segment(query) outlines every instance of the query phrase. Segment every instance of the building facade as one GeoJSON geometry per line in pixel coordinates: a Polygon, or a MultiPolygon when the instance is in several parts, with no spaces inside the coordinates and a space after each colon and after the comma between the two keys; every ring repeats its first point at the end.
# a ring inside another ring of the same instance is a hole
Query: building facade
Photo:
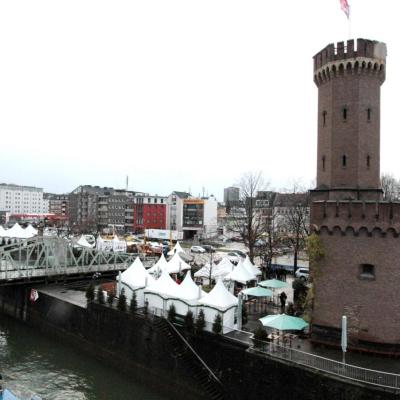
{"type": "Polygon", "coordinates": [[[346,314],[348,321],[349,346],[391,353],[400,353],[400,334],[397,316],[400,315],[400,302],[397,298],[398,264],[400,257],[399,235],[400,231],[400,203],[388,203],[381,201],[382,191],[380,185],[380,88],[385,79],[386,61],[386,47],[384,43],[358,38],[356,50],[352,39],[346,43],[331,44],[314,56],[314,81],[318,88],[318,141],[317,186],[312,192],[311,225],[313,232],[318,235],[325,255],[312,263],[315,296],[313,302],[312,329],[315,340],[340,342],[341,317],[346,314]]]}
{"type": "Polygon", "coordinates": [[[229,187],[224,189],[224,203],[230,205],[228,204],[234,205],[238,204],[238,203],[240,199],[240,189],[237,187],[229,187]]]}
{"type": "Polygon", "coordinates": [[[29,186],[25,186],[10,184],[4,184],[0,184],[0,211],[6,211],[11,214],[35,214],[48,213],[48,209],[46,206],[46,202],[43,198],[43,189],[29,186]]]}
{"type": "Polygon", "coordinates": [[[135,196],[133,207],[133,232],[142,233],[146,229],[166,229],[167,201],[167,197],[155,195],[142,194],[135,196]]]}

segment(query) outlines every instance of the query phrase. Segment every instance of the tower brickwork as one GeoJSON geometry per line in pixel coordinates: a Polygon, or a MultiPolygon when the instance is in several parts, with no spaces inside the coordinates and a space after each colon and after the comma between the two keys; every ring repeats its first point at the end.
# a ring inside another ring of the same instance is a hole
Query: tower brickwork
{"type": "Polygon", "coordinates": [[[317,186],[312,192],[311,225],[313,232],[319,235],[325,254],[323,258],[311,266],[314,271],[314,300],[312,320],[313,334],[315,340],[340,343],[341,315],[347,315],[348,319],[350,347],[365,348],[369,350],[400,354],[400,301],[397,294],[400,277],[400,203],[390,203],[382,201],[382,192],[380,184],[380,88],[385,79],[386,61],[386,44],[358,38],[356,50],[352,40],[329,45],[314,56],[314,81],[318,88],[318,141],[317,186]]]}

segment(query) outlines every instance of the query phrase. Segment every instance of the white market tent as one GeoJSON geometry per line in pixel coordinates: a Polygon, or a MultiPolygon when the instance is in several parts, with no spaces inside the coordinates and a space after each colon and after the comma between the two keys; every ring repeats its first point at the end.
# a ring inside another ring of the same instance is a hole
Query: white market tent
{"type": "Polygon", "coordinates": [[[204,312],[206,322],[212,324],[217,314],[221,314],[223,329],[224,334],[234,328],[234,323],[238,300],[234,295],[230,293],[223,283],[222,279],[219,279],[214,288],[207,294],[198,300],[198,302],[204,312]]]}
{"type": "Polygon", "coordinates": [[[257,280],[256,276],[246,268],[242,261],[241,260],[234,270],[225,276],[224,280],[228,280],[237,282],[241,283],[245,285],[250,281],[257,280]]]}
{"type": "Polygon", "coordinates": [[[6,233],[6,231],[0,224],[0,237],[5,237],[6,233]]]}
{"type": "Polygon", "coordinates": [[[191,266],[184,261],[183,261],[178,252],[176,252],[169,262],[167,264],[167,270],[169,274],[178,273],[182,272],[182,271],[191,269],[191,266]]]}
{"type": "Polygon", "coordinates": [[[168,256],[172,256],[176,254],[177,253],[184,252],[184,251],[181,246],[179,242],[177,241],[175,245],[167,254],[168,256]]]}
{"type": "Polygon", "coordinates": [[[38,234],[38,230],[34,228],[30,223],[25,229],[25,233],[26,231],[29,235],[30,233],[30,237],[36,236],[38,234]]]}
{"type": "Polygon", "coordinates": [[[96,250],[101,251],[107,252],[111,252],[113,249],[113,241],[111,240],[106,240],[104,239],[99,235],[96,241],[96,250]]]}
{"type": "Polygon", "coordinates": [[[248,256],[247,255],[245,259],[243,262],[244,265],[246,269],[247,269],[256,276],[258,276],[262,275],[262,273],[258,267],[253,264],[248,256]]]}
{"type": "Polygon", "coordinates": [[[210,272],[211,272],[211,276],[213,279],[213,275],[214,271],[219,267],[217,265],[213,263],[210,267],[210,263],[206,263],[204,266],[194,273],[194,277],[199,278],[207,278],[207,280],[210,276],[210,272]]]}
{"type": "Polygon", "coordinates": [[[191,309],[194,315],[196,311],[197,300],[207,294],[201,290],[201,287],[196,285],[192,280],[190,271],[188,271],[184,279],[180,285],[178,285],[173,298],[169,298],[166,306],[169,310],[170,305],[174,304],[177,313],[181,315],[185,315],[191,309]]]}
{"type": "Polygon", "coordinates": [[[178,285],[170,276],[166,268],[162,273],[158,280],[144,289],[144,298],[148,301],[148,305],[150,310],[154,309],[156,313],[161,309],[164,313],[166,309],[166,300],[170,297],[175,297],[176,292],[178,285]]]}
{"type": "Polygon", "coordinates": [[[112,241],[112,250],[115,252],[126,252],[127,250],[127,245],[125,240],[120,240],[117,235],[115,235],[112,241]]]}
{"type": "Polygon", "coordinates": [[[77,242],[77,245],[83,247],[88,248],[92,248],[92,246],[91,246],[83,235],[81,235],[81,236],[77,242]]]}
{"type": "Polygon", "coordinates": [[[130,301],[133,292],[136,292],[137,303],[139,307],[143,307],[144,303],[144,291],[147,285],[151,285],[155,283],[154,279],[148,272],[143,265],[143,264],[138,256],[129,268],[127,268],[121,275],[121,289],[124,288],[127,299],[130,301]]]}
{"type": "Polygon", "coordinates": [[[6,237],[12,238],[25,239],[29,237],[23,228],[17,223],[15,223],[10,229],[6,230],[6,237]]]}
{"type": "Polygon", "coordinates": [[[163,270],[167,268],[167,261],[165,258],[163,253],[162,252],[161,256],[156,263],[152,267],[147,270],[150,274],[160,275],[163,271],[163,270]]]}
{"type": "Polygon", "coordinates": [[[217,266],[217,268],[213,273],[213,278],[215,279],[219,277],[224,277],[230,273],[232,272],[235,267],[235,265],[230,261],[228,257],[224,257],[217,266]]]}

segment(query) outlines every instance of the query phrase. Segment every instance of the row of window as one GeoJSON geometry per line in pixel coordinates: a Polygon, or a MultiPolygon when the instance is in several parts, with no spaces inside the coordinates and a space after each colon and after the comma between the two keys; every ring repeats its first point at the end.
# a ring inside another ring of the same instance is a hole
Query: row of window
{"type": "MultiPolygon", "coordinates": [[[[348,157],[345,155],[344,154],[341,158],[341,164],[344,169],[347,165],[348,161],[348,157]]],[[[371,163],[371,159],[370,155],[367,155],[366,160],[366,166],[369,170],[371,163]]],[[[322,167],[323,171],[325,171],[326,165],[326,157],[324,156],[322,156],[322,167]]]]}
{"type": "MultiPolygon", "coordinates": [[[[342,109],[342,117],[343,121],[346,121],[348,118],[348,110],[347,106],[344,106],[342,109]]],[[[371,121],[372,115],[372,110],[371,108],[367,108],[366,111],[366,119],[369,123],[371,121]]],[[[327,111],[324,110],[322,113],[322,124],[325,128],[327,121],[327,111]]]]}

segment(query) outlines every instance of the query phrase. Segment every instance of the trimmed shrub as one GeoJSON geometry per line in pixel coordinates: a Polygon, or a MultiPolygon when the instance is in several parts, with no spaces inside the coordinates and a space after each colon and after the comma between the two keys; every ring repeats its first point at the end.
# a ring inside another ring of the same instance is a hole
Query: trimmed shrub
{"type": "Polygon", "coordinates": [[[99,304],[105,304],[105,298],[103,290],[100,285],[97,291],[97,300],[99,304]]]}
{"type": "Polygon", "coordinates": [[[203,309],[202,308],[199,312],[198,316],[195,323],[195,327],[196,333],[202,333],[205,327],[205,318],[203,309]]]}
{"type": "Polygon", "coordinates": [[[184,330],[188,333],[192,333],[194,330],[194,320],[192,311],[189,310],[185,316],[183,327],[184,325],[184,330]]]}
{"type": "Polygon", "coordinates": [[[176,310],[174,304],[171,304],[168,310],[168,314],[167,319],[172,323],[174,323],[176,319],[176,310]]]}
{"type": "Polygon", "coordinates": [[[86,295],[87,303],[92,303],[95,297],[95,292],[94,287],[91,283],[90,285],[86,290],[86,295]]]}
{"type": "Polygon", "coordinates": [[[137,301],[136,294],[135,290],[132,294],[131,300],[130,303],[130,312],[131,314],[135,314],[137,310],[137,301]]]}
{"type": "Polygon", "coordinates": [[[113,306],[114,301],[114,297],[113,293],[109,292],[107,298],[107,303],[109,306],[113,306]]]}
{"type": "Polygon", "coordinates": [[[125,290],[123,289],[122,288],[120,295],[118,299],[117,307],[119,311],[126,312],[127,308],[127,299],[125,294],[125,290]]]}
{"type": "Polygon", "coordinates": [[[219,313],[215,317],[212,327],[212,330],[214,334],[220,334],[222,331],[222,319],[219,313]]]}
{"type": "Polygon", "coordinates": [[[268,335],[265,329],[261,327],[258,327],[257,329],[253,331],[253,342],[255,347],[260,347],[262,346],[262,342],[260,341],[267,341],[268,337],[268,335]]]}

